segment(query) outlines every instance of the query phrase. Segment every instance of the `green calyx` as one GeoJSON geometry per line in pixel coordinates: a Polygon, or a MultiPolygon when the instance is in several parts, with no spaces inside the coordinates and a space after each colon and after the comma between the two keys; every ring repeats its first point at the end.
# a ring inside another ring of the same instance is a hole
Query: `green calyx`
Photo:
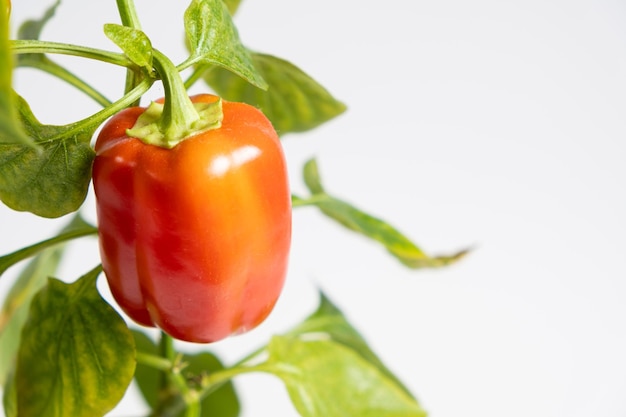
{"type": "Polygon", "coordinates": [[[223,117],[221,100],[211,103],[193,103],[188,95],[186,88],[175,66],[166,56],[156,49],[152,49],[152,55],[154,68],[162,80],[165,93],[164,104],[152,103],[138,119],[132,128],[127,130],[127,135],[141,140],[145,143],[169,149],[173,148],[182,141],[198,133],[213,129],[219,128],[223,117]]]}
{"type": "Polygon", "coordinates": [[[170,149],[187,138],[196,134],[210,130],[220,128],[223,116],[221,98],[215,102],[209,103],[194,103],[193,107],[197,113],[198,117],[187,125],[179,125],[172,129],[166,130],[163,124],[163,118],[165,105],[157,102],[152,102],[146,110],[137,120],[134,126],[126,132],[129,137],[135,137],[148,144],[170,149]]]}

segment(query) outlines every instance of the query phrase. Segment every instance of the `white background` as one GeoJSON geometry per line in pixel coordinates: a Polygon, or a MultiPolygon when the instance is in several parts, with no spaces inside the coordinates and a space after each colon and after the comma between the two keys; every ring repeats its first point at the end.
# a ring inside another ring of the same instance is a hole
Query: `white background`
{"type": "MultiPolygon", "coordinates": [[[[350,107],[346,114],[311,133],[284,137],[294,190],[303,191],[299,170],[305,159],[316,155],[328,190],[373,214],[385,218],[417,242],[428,254],[449,253],[472,245],[476,250],[460,264],[443,270],[407,271],[375,244],[345,231],[310,208],[295,211],[292,261],[286,289],[272,317],[254,332],[212,346],[228,363],[300,320],[316,307],[316,288],[321,286],[344,311],[393,371],[415,392],[432,417],[589,417],[622,417],[626,415],[626,200],[624,196],[626,145],[626,4],[618,0],[432,1],[280,0],[244,1],[236,20],[243,42],[252,49],[289,59],[313,76],[350,107]]],[[[118,22],[114,2],[65,0],[42,38],[116,50],[100,30],[105,22],[118,22]]],[[[99,107],[59,82],[21,69],[14,82],[44,123],[67,123],[96,111],[99,107]]],[[[155,45],[179,63],[184,57],[182,15],[186,1],[136,0],[143,26],[155,45]]],[[[256,375],[236,379],[244,402],[244,416],[296,416],[279,381],[270,376],[256,375]]],[[[50,236],[62,223],[0,208],[1,254],[50,236]]],[[[114,99],[122,92],[123,70],[66,57],[58,58],[114,99]]],[[[64,264],[60,276],[71,281],[98,262],[94,240],[72,244],[72,256],[64,264]]],[[[15,0],[13,22],[40,15],[48,2],[15,0]]],[[[145,409],[133,389],[111,416],[139,416],[145,409]]],[[[15,269],[0,279],[0,293],[5,294],[15,269]]],[[[86,216],[93,220],[92,195],[86,205],[86,216]]],[[[146,99],[162,94],[156,88],[146,99]]]]}

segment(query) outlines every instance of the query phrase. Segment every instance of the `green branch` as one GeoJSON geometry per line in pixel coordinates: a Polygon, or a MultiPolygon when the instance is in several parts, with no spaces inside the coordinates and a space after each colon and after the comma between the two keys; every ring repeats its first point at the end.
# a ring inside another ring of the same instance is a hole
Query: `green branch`
{"type": "Polygon", "coordinates": [[[35,255],[45,249],[70,240],[85,236],[97,234],[98,230],[97,228],[90,226],[85,226],[81,228],[62,233],[54,237],[16,251],[0,257],[0,276],[11,266],[21,261],[29,258],[35,255]]]}
{"type": "Polygon", "coordinates": [[[69,44],[54,42],[34,40],[11,40],[10,44],[12,52],[16,54],[35,54],[46,53],[67,55],[87,58],[104,62],[128,68],[132,68],[136,65],[130,61],[125,55],[93,48],[69,44]]]}
{"type": "Polygon", "coordinates": [[[63,131],[61,136],[48,138],[51,141],[58,140],[81,132],[88,128],[102,124],[104,121],[118,112],[132,105],[146,92],[147,92],[154,82],[154,79],[145,79],[132,90],[120,99],[102,110],[86,118],[74,123],[70,124],[67,129],[63,131]]]}
{"type": "Polygon", "coordinates": [[[179,393],[185,404],[185,417],[201,417],[201,411],[200,397],[197,391],[190,388],[189,384],[182,374],[185,364],[181,362],[182,356],[175,351],[173,338],[162,331],[160,344],[161,354],[171,365],[169,372],[166,373],[166,378],[163,382],[162,390],[168,391],[170,386],[173,386],[179,393]]]}
{"type": "MultiPolygon", "coordinates": [[[[140,30],[141,26],[139,20],[133,0],[117,0],[117,8],[123,25],[129,27],[140,30]]],[[[139,72],[132,68],[128,68],[126,73],[125,92],[131,91],[134,88],[140,83],[142,78],[139,72]]],[[[139,100],[138,99],[133,105],[139,105],[139,100]]]]}
{"type": "Polygon", "coordinates": [[[22,55],[18,61],[18,67],[28,67],[38,69],[64,81],[76,88],[104,107],[106,107],[112,104],[110,100],[86,82],[65,68],[49,59],[43,55],[35,54],[31,55],[22,55]]]}
{"type": "Polygon", "coordinates": [[[136,10],[133,0],[116,0],[118,11],[123,25],[129,27],[136,29],[141,29],[141,27],[136,10]]]}

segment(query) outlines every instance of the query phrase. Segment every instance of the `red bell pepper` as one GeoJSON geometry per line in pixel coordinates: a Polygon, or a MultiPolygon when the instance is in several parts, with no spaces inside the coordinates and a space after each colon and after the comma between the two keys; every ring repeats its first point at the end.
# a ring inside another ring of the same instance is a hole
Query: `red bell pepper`
{"type": "MultiPolygon", "coordinates": [[[[126,133],[147,109],[133,106],[117,114],[104,125],[96,141],[93,181],[96,198],[100,248],[103,268],[113,296],[130,318],[143,325],[156,326],[177,339],[194,342],[213,342],[254,328],[268,316],[277,301],[285,280],[291,236],[291,204],[285,159],[279,139],[269,120],[257,109],[247,104],[222,101],[223,118],[220,127],[196,133],[169,149],[149,144],[126,133]]],[[[215,103],[220,99],[210,94],[191,97],[193,103],[215,103]]]]}

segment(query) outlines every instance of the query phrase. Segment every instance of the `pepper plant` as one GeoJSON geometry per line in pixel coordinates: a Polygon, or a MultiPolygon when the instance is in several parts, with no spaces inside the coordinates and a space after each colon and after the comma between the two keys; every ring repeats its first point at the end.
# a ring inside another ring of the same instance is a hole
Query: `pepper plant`
{"type": "Polygon", "coordinates": [[[211,347],[221,339],[254,329],[271,312],[285,280],[293,209],[311,206],[350,231],[376,241],[403,265],[413,269],[442,267],[460,259],[466,251],[438,257],[429,256],[396,228],[326,191],[314,158],[304,164],[302,172],[308,195],[294,195],[289,188],[281,142],[294,133],[308,131],[342,114],[347,107],[301,69],[282,58],[249,50],[242,42],[232,18],[240,6],[240,0],[190,0],[180,28],[186,35],[187,58],[177,64],[156,48],[143,30],[132,0],[117,0],[120,22],[101,22],[113,50],[40,40],[41,30],[54,13],[58,1],[37,20],[18,25],[16,40],[11,37],[10,0],[0,0],[0,199],[9,208],[47,218],[67,217],[67,226],[56,235],[0,257],[0,275],[21,261],[26,261],[0,309],[0,383],[6,417],[94,417],[106,415],[123,397],[134,379],[153,416],[239,416],[241,403],[232,380],[242,374],[259,372],[274,375],[283,382],[296,411],[305,417],[384,416],[420,417],[427,415],[412,393],[395,377],[331,300],[320,291],[318,308],[298,325],[270,338],[263,346],[251,346],[247,355],[234,364],[223,364],[211,347]],[[29,66],[60,78],[98,103],[102,109],[86,118],[64,125],[44,125],[12,87],[13,70],[29,66]],[[71,55],[122,68],[127,74],[123,93],[113,101],[53,59],[56,54],[71,55]],[[102,263],[73,281],[54,278],[69,241],[98,238],[102,263]],[[81,214],[92,182],[95,190],[98,224],[90,224],[81,214]],[[163,84],[164,99],[141,108],[142,98],[154,84],[163,84]],[[105,277],[115,299],[111,306],[100,294],[96,285],[99,276],[105,277]],[[206,94],[189,98],[188,89],[201,84],[206,94]],[[186,352],[180,340],[198,343],[200,351],[186,352]],[[158,339],[147,327],[160,328],[158,339]]]}

